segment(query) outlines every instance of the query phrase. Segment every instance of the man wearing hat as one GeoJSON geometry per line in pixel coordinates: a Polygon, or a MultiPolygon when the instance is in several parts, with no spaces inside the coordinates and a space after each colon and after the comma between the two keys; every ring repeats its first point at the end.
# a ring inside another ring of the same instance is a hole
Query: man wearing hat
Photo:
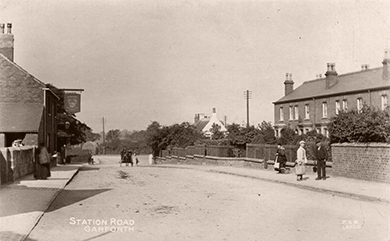
{"type": "Polygon", "coordinates": [[[318,177],[314,180],[322,180],[320,179],[326,180],[326,161],[328,158],[326,149],[323,145],[320,140],[316,140],[316,144],[317,148],[316,147],[315,155],[317,162],[317,171],[318,177]]]}

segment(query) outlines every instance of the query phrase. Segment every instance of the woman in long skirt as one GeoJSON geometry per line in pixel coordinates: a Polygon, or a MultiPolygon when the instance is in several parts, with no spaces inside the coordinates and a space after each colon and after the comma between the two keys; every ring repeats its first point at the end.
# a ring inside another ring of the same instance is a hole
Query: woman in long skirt
{"type": "Polygon", "coordinates": [[[301,141],[299,142],[300,146],[297,151],[297,158],[295,166],[295,170],[297,177],[297,181],[299,181],[303,180],[303,176],[305,173],[305,164],[307,163],[306,150],[304,149],[305,143],[304,141],[301,141]]]}
{"type": "Polygon", "coordinates": [[[51,176],[50,171],[50,156],[46,148],[43,143],[40,143],[40,144],[36,150],[35,157],[35,170],[34,177],[37,179],[46,179],[51,176]]]}

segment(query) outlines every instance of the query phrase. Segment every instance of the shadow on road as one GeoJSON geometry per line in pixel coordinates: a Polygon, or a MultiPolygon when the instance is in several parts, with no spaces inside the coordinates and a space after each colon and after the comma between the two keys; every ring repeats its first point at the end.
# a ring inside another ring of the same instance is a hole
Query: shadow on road
{"type": "Polygon", "coordinates": [[[27,238],[26,240],[26,235],[21,234],[9,231],[4,231],[6,232],[0,232],[0,240],[17,240],[34,241],[38,241],[35,239],[27,238]]]}
{"type": "MultiPolygon", "coordinates": [[[[87,189],[85,190],[64,190],[56,197],[55,201],[51,204],[49,208],[46,212],[51,212],[73,204],[87,199],[89,198],[111,190],[112,189],[87,189]]],[[[87,203],[80,203],[79,205],[81,206],[87,203]]]]}
{"type": "Polygon", "coordinates": [[[79,171],[97,171],[101,169],[98,167],[86,166],[84,166],[80,168],[79,171]]]}

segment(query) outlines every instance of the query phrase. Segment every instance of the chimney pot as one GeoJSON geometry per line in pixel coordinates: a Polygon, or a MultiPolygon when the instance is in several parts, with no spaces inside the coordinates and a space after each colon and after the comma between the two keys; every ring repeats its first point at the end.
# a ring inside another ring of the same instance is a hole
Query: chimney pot
{"type": "Polygon", "coordinates": [[[11,34],[12,23],[7,23],[7,34],[11,34]]]}
{"type": "Polygon", "coordinates": [[[5,26],[4,22],[3,24],[2,22],[0,25],[0,33],[3,34],[4,34],[5,26]]]}
{"type": "Polygon", "coordinates": [[[289,80],[289,73],[286,73],[286,80],[289,80]]]}
{"type": "Polygon", "coordinates": [[[212,111],[212,113],[216,113],[216,108],[213,108],[212,111]]]}
{"type": "Polygon", "coordinates": [[[292,73],[290,73],[289,76],[289,80],[292,81],[292,73]]]}

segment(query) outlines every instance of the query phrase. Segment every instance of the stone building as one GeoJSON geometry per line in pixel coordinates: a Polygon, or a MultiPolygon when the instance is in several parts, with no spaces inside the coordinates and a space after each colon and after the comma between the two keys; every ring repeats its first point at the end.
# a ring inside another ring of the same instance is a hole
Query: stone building
{"type": "Polygon", "coordinates": [[[11,146],[13,141],[19,139],[26,145],[36,145],[40,142],[44,142],[50,152],[57,150],[57,121],[56,116],[59,97],[55,94],[50,86],[44,83],[33,76],[14,62],[14,36],[11,32],[12,25],[8,22],[6,32],[5,29],[5,24],[0,24],[0,147],[7,147],[11,146]]]}
{"type": "Polygon", "coordinates": [[[383,109],[387,107],[390,88],[390,51],[386,51],[384,60],[382,62],[383,66],[381,67],[370,69],[368,65],[363,65],[360,71],[338,75],[334,63],[328,63],[324,79],[321,75],[317,79],[307,81],[295,89],[291,73],[286,74],[285,87],[285,96],[273,103],[274,105],[274,126],[277,136],[280,137],[282,129],[288,127],[294,129],[299,134],[304,134],[311,130],[315,130],[323,135],[328,136],[327,125],[331,117],[337,115],[339,111],[350,109],[360,109],[365,105],[383,109]]]}

